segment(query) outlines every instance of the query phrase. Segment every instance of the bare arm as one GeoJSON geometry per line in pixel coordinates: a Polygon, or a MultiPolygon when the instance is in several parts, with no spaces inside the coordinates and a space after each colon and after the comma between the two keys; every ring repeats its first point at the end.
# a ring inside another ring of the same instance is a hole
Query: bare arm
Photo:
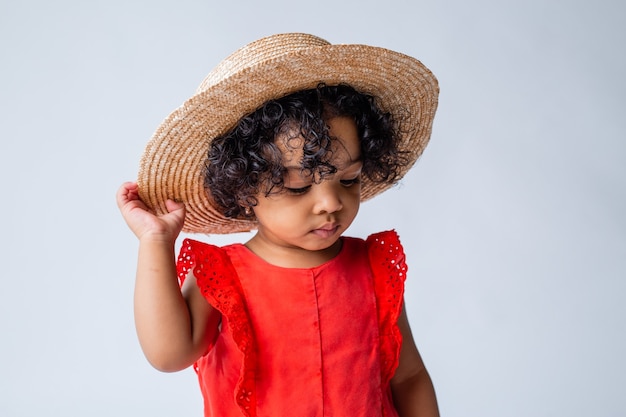
{"type": "Polygon", "coordinates": [[[404,305],[398,321],[398,325],[403,338],[398,369],[391,381],[391,386],[395,405],[400,417],[439,417],[439,412],[434,387],[414,341],[409,325],[404,305]]]}
{"type": "Polygon", "coordinates": [[[189,366],[205,352],[217,329],[219,314],[205,301],[195,283],[195,278],[190,274],[182,292],[179,287],[176,272],[174,246],[183,224],[185,213],[184,205],[170,201],[166,202],[169,213],[162,216],[156,216],[150,213],[138,197],[136,183],[125,183],[120,188],[117,195],[118,206],[125,220],[139,240],[139,248],[134,300],[135,322],[138,337],[145,356],[154,367],[162,371],[169,372],[181,370],[189,366]]]}

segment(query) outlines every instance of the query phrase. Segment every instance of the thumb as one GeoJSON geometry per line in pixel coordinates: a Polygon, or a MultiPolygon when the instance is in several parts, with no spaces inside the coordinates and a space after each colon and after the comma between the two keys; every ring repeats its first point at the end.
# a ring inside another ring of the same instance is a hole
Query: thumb
{"type": "Polygon", "coordinates": [[[170,213],[176,211],[183,209],[184,211],[185,207],[184,203],[175,201],[170,199],[167,199],[165,203],[166,208],[170,213]]]}
{"type": "Polygon", "coordinates": [[[186,209],[184,203],[178,202],[171,200],[167,200],[165,204],[168,213],[161,217],[165,221],[179,234],[184,224],[185,219],[186,215],[186,209]]]}

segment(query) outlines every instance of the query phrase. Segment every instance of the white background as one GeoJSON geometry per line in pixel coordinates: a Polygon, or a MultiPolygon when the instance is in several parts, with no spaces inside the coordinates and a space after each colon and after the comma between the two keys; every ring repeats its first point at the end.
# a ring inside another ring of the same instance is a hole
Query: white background
{"type": "MultiPolygon", "coordinates": [[[[234,50],[255,39],[278,32],[299,31],[313,33],[335,43],[363,43],[395,49],[418,58],[436,73],[442,90],[432,140],[422,158],[399,187],[365,204],[350,234],[362,237],[381,229],[396,228],[407,250],[410,272],[406,299],[416,340],[434,380],[443,416],[493,417],[512,416],[626,416],[626,306],[626,52],[626,10],[620,1],[481,0],[429,1],[221,1],[19,1],[0,0],[0,210],[2,245],[0,253],[0,416],[201,416],[202,403],[192,370],[166,375],[153,370],[143,358],[133,330],[132,296],[137,243],[117,211],[113,197],[121,182],[135,178],[139,157],[151,133],[166,115],[190,96],[210,69],[234,50]]],[[[244,236],[205,237],[216,245],[249,237],[244,236]]]]}

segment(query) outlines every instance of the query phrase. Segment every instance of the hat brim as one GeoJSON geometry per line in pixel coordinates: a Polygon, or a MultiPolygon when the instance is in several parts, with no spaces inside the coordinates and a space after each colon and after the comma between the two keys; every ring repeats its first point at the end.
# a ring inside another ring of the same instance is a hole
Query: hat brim
{"type": "MultiPolygon", "coordinates": [[[[401,178],[421,155],[429,140],[437,104],[439,88],[435,76],[419,61],[406,55],[386,49],[364,45],[329,44],[285,54],[239,71],[193,96],[168,116],[157,129],[147,145],[141,160],[138,181],[141,198],[149,208],[158,214],[166,213],[165,200],[170,199],[185,203],[187,212],[183,231],[189,233],[222,234],[248,231],[256,228],[256,221],[225,218],[214,205],[204,186],[204,171],[210,142],[216,137],[227,133],[241,117],[252,112],[265,102],[301,90],[314,88],[320,83],[331,85],[346,83],[358,90],[376,97],[381,108],[392,113],[396,119],[401,120],[401,140],[400,149],[409,152],[411,162],[401,173],[401,178]]],[[[371,182],[363,178],[361,200],[365,201],[390,188],[391,184],[371,182]]]]}

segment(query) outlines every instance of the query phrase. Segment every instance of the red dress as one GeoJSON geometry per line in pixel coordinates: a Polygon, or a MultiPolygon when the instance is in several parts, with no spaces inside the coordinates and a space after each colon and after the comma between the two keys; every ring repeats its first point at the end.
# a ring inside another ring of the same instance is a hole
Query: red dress
{"type": "Polygon", "coordinates": [[[281,417],[285,416],[306,417],[397,417],[392,398],[389,383],[398,365],[401,337],[397,324],[401,309],[406,269],[404,252],[395,231],[373,234],[366,240],[344,237],[341,251],[336,257],[318,267],[301,269],[283,268],[269,264],[240,244],[218,247],[188,239],[183,242],[177,266],[181,285],[189,270],[193,270],[202,294],[222,315],[220,332],[204,356],[197,361],[195,366],[204,400],[205,416],[218,417],[281,417]]]}

